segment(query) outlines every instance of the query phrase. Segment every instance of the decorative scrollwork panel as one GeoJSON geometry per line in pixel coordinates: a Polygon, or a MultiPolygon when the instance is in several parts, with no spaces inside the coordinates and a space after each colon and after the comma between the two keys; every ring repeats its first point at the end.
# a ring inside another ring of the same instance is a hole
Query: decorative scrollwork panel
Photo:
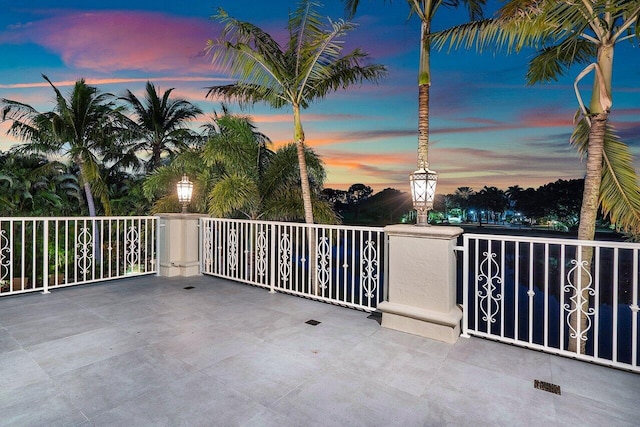
{"type": "Polygon", "coordinates": [[[76,248],[78,253],[77,260],[78,272],[84,277],[89,275],[93,262],[94,253],[93,252],[93,246],[94,246],[92,233],[90,231],[89,227],[82,227],[77,235],[76,244],[76,248]]]}
{"type": "Polygon", "coordinates": [[[569,334],[570,338],[582,341],[587,341],[587,335],[592,326],[592,318],[595,313],[595,309],[589,306],[589,296],[595,296],[595,291],[592,287],[593,278],[589,269],[589,263],[585,261],[578,262],[576,259],[569,261],[573,267],[567,272],[567,283],[564,287],[564,291],[571,294],[569,303],[565,303],[563,308],[566,313],[566,318],[569,329],[569,334]],[[587,278],[585,284],[583,278],[587,278]]]}
{"type": "Polygon", "coordinates": [[[228,234],[227,249],[227,253],[229,265],[229,270],[235,272],[237,268],[238,264],[238,247],[237,230],[234,228],[230,228],[228,234]]]}
{"type": "Polygon", "coordinates": [[[377,289],[378,283],[378,266],[377,249],[374,241],[368,239],[365,243],[362,259],[362,285],[365,291],[365,296],[370,299],[373,298],[375,290],[377,289]]]}
{"type": "Polygon", "coordinates": [[[320,289],[326,290],[328,286],[331,279],[330,260],[331,256],[331,246],[329,242],[329,238],[325,236],[326,237],[322,237],[318,243],[317,252],[318,261],[317,266],[317,275],[318,285],[320,289]]]}
{"type": "Polygon", "coordinates": [[[284,233],[280,236],[279,249],[279,266],[280,280],[285,283],[289,283],[291,272],[291,252],[292,244],[291,239],[288,233],[284,233]]]}
{"type": "Polygon", "coordinates": [[[0,282],[4,282],[5,280],[9,280],[10,267],[11,263],[10,256],[11,250],[9,238],[7,236],[6,230],[0,230],[0,282]]]}
{"type": "Polygon", "coordinates": [[[477,276],[477,281],[480,288],[477,292],[479,299],[479,307],[482,313],[482,320],[494,324],[496,321],[496,316],[500,309],[500,302],[503,296],[497,291],[502,283],[499,272],[500,270],[499,264],[495,260],[497,254],[486,251],[482,253],[484,258],[480,264],[479,273],[477,276]]]}
{"type": "Polygon", "coordinates": [[[140,237],[138,229],[132,224],[128,229],[125,235],[126,258],[125,259],[126,264],[125,267],[128,271],[134,271],[135,266],[139,263],[139,251],[140,237]]]}

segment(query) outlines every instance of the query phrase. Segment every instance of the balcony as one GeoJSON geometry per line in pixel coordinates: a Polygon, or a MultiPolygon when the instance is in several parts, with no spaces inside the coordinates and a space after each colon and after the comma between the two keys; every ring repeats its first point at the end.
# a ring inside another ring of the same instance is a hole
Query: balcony
{"type": "Polygon", "coordinates": [[[296,426],[323,425],[411,426],[422,425],[636,425],[640,416],[640,375],[474,337],[447,344],[381,327],[368,313],[207,276],[184,278],[141,276],[54,290],[49,294],[14,295],[0,299],[0,424],[4,426],[103,425],[261,425],[296,426]],[[560,385],[561,396],[534,388],[534,379],[560,385]],[[318,325],[307,324],[308,319],[319,321],[318,325]]]}

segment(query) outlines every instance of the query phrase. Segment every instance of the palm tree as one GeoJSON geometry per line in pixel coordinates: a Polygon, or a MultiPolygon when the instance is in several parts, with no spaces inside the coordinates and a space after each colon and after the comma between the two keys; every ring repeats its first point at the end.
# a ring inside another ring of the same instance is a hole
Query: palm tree
{"type": "MultiPolygon", "coordinates": [[[[505,48],[509,52],[529,48],[539,49],[538,54],[530,60],[526,78],[529,84],[555,81],[574,65],[587,65],[578,75],[574,84],[579,106],[578,121],[570,141],[587,160],[585,180],[578,232],[579,240],[594,240],[598,207],[618,226],[636,235],[640,235],[640,189],[629,149],[615,134],[609,120],[612,103],[613,58],[616,44],[629,40],[640,41],[640,2],[636,0],[602,0],[567,2],[528,0],[515,0],[506,4],[494,19],[474,22],[444,31],[435,37],[437,45],[441,47],[449,40],[451,47],[471,48],[474,44],[480,50],[490,47],[497,49],[505,48]],[[578,86],[578,82],[590,72],[594,73],[593,88],[589,105],[585,107],[578,86]]],[[[576,301],[570,322],[572,331],[569,350],[584,352],[585,348],[589,306],[591,278],[590,274],[593,252],[592,246],[582,246],[580,257],[581,264],[581,278],[576,277],[576,301]]]]}
{"type": "Polygon", "coordinates": [[[507,187],[509,188],[505,191],[505,195],[507,196],[509,204],[509,208],[511,209],[515,209],[516,203],[520,194],[523,190],[523,188],[518,185],[514,185],[514,186],[507,187]]]}
{"type": "MultiPolygon", "coordinates": [[[[226,114],[216,119],[215,124],[216,131],[211,132],[203,151],[203,158],[208,165],[215,165],[222,169],[222,174],[209,193],[209,213],[216,216],[234,216],[238,215],[252,219],[266,219],[289,220],[304,218],[302,199],[299,194],[300,180],[297,158],[297,148],[295,144],[288,144],[273,152],[268,147],[271,142],[265,135],[256,131],[255,127],[249,118],[235,115],[226,114]]],[[[317,198],[325,178],[324,168],[320,159],[313,151],[305,146],[305,161],[308,169],[314,202],[314,216],[319,218],[322,222],[336,222],[335,214],[327,203],[317,198]]]]}
{"type": "Polygon", "coordinates": [[[324,29],[319,15],[313,8],[318,5],[310,0],[302,0],[288,19],[289,40],[285,50],[276,42],[273,37],[253,24],[232,18],[222,8],[214,18],[225,25],[221,38],[207,41],[207,51],[212,57],[212,63],[239,79],[235,84],[210,87],[207,96],[238,100],[241,105],[250,105],[261,101],[274,108],[292,107],[294,126],[294,140],[296,144],[299,167],[301,192],[306,222],[313,223],[312,195],[306,162],[305,137],[301,120],[301,110],[307,108],[310,103],[323,98],[329,93],[366,80],[376,82],[386,74],[386,68],[381,65],[364,65],[368,55],[360,49],[356,49],[342,56],[343,44],[342,38],[357,26],[345,20],[329,21],[329,27],[324,29]]]}
{"type": "Polygon", "coordinates": [[[598,206],[618,225],[636,234],[640,234],[640,190],[628,147],[619,140],[608,122],[612,104],[613,55],[617,44],[626,40],[640,40],[640,33],[637,23],[640,16],[640,1],[607,0],[563,2],[525,0],[508,2],[498,13],[497,18],[461,25],[439,33],[434,37],[438,48],[448,42],[454,48],[476,46],[480,51],[488,47],[516,52],[529,47],[539,49],[538,54],[530,60],[526,78],[528,84],[556,81],[574,65],[588,65],[579,73],[574,85],[580,109],[578,113],[580,119],[570,140],[587,159],[585,181],[578,236],[581,240],[594,240],[598,206]],[[594,72],[593,91],[588,109],[584,104],[577,85],[589,72],[594,72]]]}
{"type": "Polygon", "coordinates": [[[0,101],[2,108],[2,120],[13,121],[7,133],[29,143],[21,146],[21,151],[48,154],[60,154],[68,156],[79,168],[81,185],[83,186],[90,216],[96,216],[96,211],[93,194],[95,193],[101,200],[105,213],[109,214],[110,208],[107,190],[100,173],[101,156],[106,146],[115,141],[116,131],[122,122],[120,110],[113,102],[113,95],[101,92],[95,87],[87,85],[84,79],[77,80],[67,99],[46,75],[42,75],[55,92],[55,105],[53,111],[41,113],[29,105],[15,101],[4,99],[0,101]]]}
{"type": "Polygon", "coordinates": [[[129,89],[122,98],[133,110],[135,122],[135,133],[142,141],[134,146],[134,151],[146,151],[151,153],[149,160],[145,162],[145,172],[151,172],[161,166],[161,156],[165,153],[173,156],[176,151],[185,147],[185,140],[193,138],[192,132],[186,128],[187,123],[202,113],[201,109],[186,100],[178,98],[174,99],[169,98],[174,88],[167,89],[161,97],[155,86],[148,81],[145,88],[145,97],[143,101],[139,100],[129,89]]]}
{"type": "Polygon", "coordinates": [[[458,204],[463,211],[463,216],[464,220],[467,220],[467,212],[469,207],[469,203],[470,197],[474,195],[475,191],[471,187],[463,186],[464,187],[459,187],[455,190],[454,195],[458,204]]]}
{"type": "MultiPolygon", "coordinates": [[[[145,191],[151,199],[161,190],[173,187],[183,172],[194,178],[194,198],[191,205],[194,210],[220,217],[243,217],[251,219],[296,220],[305,218],[299,187],[300,174],[298,168],[296,144],[289,144],[275,151],[269,150],[270,140],[263,134],[258,132],[249,118],[230,114],[223,107],[224,115],[215,115],[213,121],[205,125],[206,142],[201,148],[182,152],[168,165],[160,167],[145,181],[145,191]]],[[[314,194],[319,193],[325,177],[322,161],[307,147],[305,157],[314,194]]],[[[314,199],[314,214],[323,222],[334,223],[338,220],[328,203],[314,199]]],[[[154,212],[159,208],[170,209],[179,207],[172,193],[163,197],[154,205],[154,212]]]]}
{"type": "Polygon", "coordinates": [[[40,156],[27,156],[11,152],[4,154],[0,153],[0,206],[0,216],[65,216],[77,211],[81,205],[82,195],[76,176],[68,172],[67,167],[58,161],[49,161],[45,158],[40,156]]]}
{"type": "MultiPolygon", "coordinates": [[[[429,96],[431,81],[430,53],[431,54],[430,38],[432,23],[436,13],[441,6],[448,8],[457,8],[464,5],[468,11],[471,20],[477,20],[483,17],[482,7],[486,4],[486,0],[407,0],[411,13],[417,15],[421,21],[420,57],[418,75],[418,168],[428,168],[429,122],[429,96]]],[[[344,0],[346,12],[351,17],[356,13],[360,0],[344,0]]]]}

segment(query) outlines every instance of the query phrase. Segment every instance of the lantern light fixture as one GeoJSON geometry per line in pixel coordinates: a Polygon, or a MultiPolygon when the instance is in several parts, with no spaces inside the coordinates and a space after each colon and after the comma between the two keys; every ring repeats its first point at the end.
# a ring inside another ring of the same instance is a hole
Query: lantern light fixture
{"type": "Polygon", "coordinates": [[[183,174],[182,180],[177,183],[177,189],[178,199],[182,206],[182,213],[187,213],[187,205],[191,202],[193,191],[193,184],[188,178],[186,174],[183,174]]]}
{"type": "Polygon", "coordinates": [[[438,176],[436,172],[431,170],[426,165],[421,167],[410,175],[410,181],[413,206],[417,213],[416,225],[421,226],[428,226],[428,211],[432,209],[435,197],[436,185],[438,176]]]}

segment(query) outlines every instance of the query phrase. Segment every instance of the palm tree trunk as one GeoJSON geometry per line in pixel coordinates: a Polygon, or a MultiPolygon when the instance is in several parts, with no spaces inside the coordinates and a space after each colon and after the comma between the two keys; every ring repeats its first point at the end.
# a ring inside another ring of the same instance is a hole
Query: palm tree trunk
{"type": "MultiPolygon", "coordinates": [[[[595,240],[595,226],[599,203],[600,186],[602,174],[604,139],[606,125],[608,118],[608,113],[604,112],[591,117],[591,125],[589,139],[585,180],[578,232],[578,240],[595,240]]],[[[580,249],[580,268],[576,269],[572,279],[574,287],[569,325],[572,331],[569,335],[569,342],[568,351],[584,354],[586,347],[586,334],[589,322],[587,315],[589,308],[591,286],[592,282],[591,269],[593,258],[593,247],[585,246],[580,249]]]]}
{"type": "Polygon", "coordinates": [[[86,181],[83,186],[85,193],[87,201],[87,205],[89,213],[89,216],[94,217],[96,216],[96,212],[94,199],[90,188],[90,184],[86,181]]]}
{"type": "Polygon", "coordinates": [[[83,159],[79,156],[76,156],[74,159],[79,168],[81,179],[86,197],[87,205],[90,217],[95,217],[96,215],[95,203],[90,185],[90,182],[88,178],[83,159]]]}
{"type": "Polygon", "coordinates": [[[161,154],[161,143],[157,141],[153,141],[152,152],[152,156],[150,160],[147,168],[147,172],[151,172],[158,168],[160,164],[161,154]]]}
{"type": "MultiPolygon", "coordinates": [[[[589,134],[586,171],[578,232],[578,240],[595,240],[595,227],[598,209],[603,166],[603,155],[605,132],[611,105],[611,90],[614,46],[604,44],[599,46],[597,54],[597,67],[590,105],[591,123],[589,134]]],[[[593,247],[582,247],[579,261],[583,264],[576,270],[573,278],[574,284],[574,293],[572,297],[572,311],[569,321],[569,325],[572,330],[569,336],[569,351],[578,352],[583,355],[586,348],[587,332],[590,322],[588,317],[592,281],[591,268],[593,260],[593,247]]]]}
{"type": "MultiPolygon", "coordinates": [[[[294,138],[296,142],[297,151],[300,173],[303,204],[304,208],[305,220],[306,224],[314,224],[313,210],[312,207],[311,194],[306,163],[304,141],[305,139],[300,117],[300,109],[298,105],[293,105],[294,119],[294,138]]],[[[314,295],[320,295],[321,291],[318,286],[316,237],[314,228],[310,226],[307,229],[308,251],[308,264],[311,277],[311,286],[314,295]]]]}
{"type": "Polygon", "coordinates": [[[296,143],[301,182],[301,187],[305,218],[305,222],[308,224],[313,224],[314,220],[311,197],[311,193],[305,156],[305,145],[304,147],[305,138],[300,116],[300,109],[298,105],[293,105],[294,119],[294,139],[296,143]]]}
{"type": "Polygon", "coordinates": [[[428,167],[429,120],[429,93],[431,81],[430,74],[430,46],[428,36],[430,32],[430,22],[423,20],[421,26],[421,47],[418,83],[419,87],[418,102],[418,167],[428,167]]]}

